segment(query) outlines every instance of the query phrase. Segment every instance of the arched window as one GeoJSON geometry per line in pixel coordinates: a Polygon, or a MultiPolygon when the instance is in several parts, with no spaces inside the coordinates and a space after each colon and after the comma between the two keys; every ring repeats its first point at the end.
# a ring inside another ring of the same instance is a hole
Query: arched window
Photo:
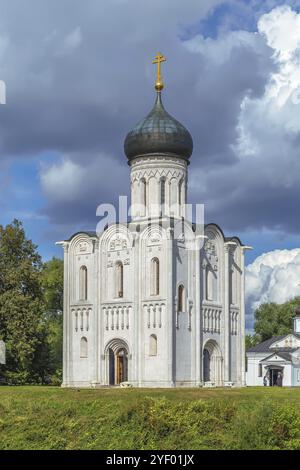
{"type": "Polygon", "coordinates": [[[83,337],[82,336],[80,343],[80,358],[87,358],[88,356],[88,343],[87,338],[83,337]]]}
{"type": "Polygon", "coordinates": [[[156,356],[157,354],[157,336],[153,334],[153,335],[150,336],[149,345],[149,355],[152,356],[156,356]]]}
{"type": "Polygon", "coordinates": [[[151,262],[151,295],[159,295],[160,291],[160,271],[159,262],[158,258],[153,258],[151,262]]]}
{"type": "Polygon", "coordinates": [[[116,284],[116,297],[121,298],[122,298],[124,294],[123,285],[124,280],[123,277],[123,266],[122,262],[118,262],[116,265],[115,286],[116,284]]]}
{"type": "Polygon", "coordinates": [[[141,204],[143,208],[142,210],[142,214],[145,215],[146,215],[147,201],[147,188],[146,181],[143,177],[141,180],[141,204]]]}
{"type": "Polygon", "coordinates": [[[182,195],[183,187],[183,180],[182,178],[179,182],[179,186],[178,188],[179,192],[178,197],[179,205],[181,205],[183,201],[182,195]]]}
{"type": "Polygon", "coordinates": [[[87,300],[87,284],[88,280],[87,275],[87,267],[85,266],[81,266],[79,276],[79,296],[80,300],[87,300]]]}
{"type": "Polygon", "coordinates": [[[166,180],[163,176],[160,181],[160,199],[161,209],[162,213],[164,213],[165,199],[165,190],[166,180]]]}
{"type": "Polygon", "coordinates": [[[186,310],[185,301],[185,290],[183,285],[179,285],[178,290],[178,312],[183,312],[186,310]]]}
{"type": "Polygon", "coordinates": [[[213,299],[213,272],[210,267],[211,266],[207,266],[206,269],[206,300],[212,301],[213,299]]]}

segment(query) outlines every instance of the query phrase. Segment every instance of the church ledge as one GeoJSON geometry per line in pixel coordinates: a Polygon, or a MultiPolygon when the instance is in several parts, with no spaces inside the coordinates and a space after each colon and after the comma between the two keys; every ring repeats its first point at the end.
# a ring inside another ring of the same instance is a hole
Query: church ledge
{"type": "Polygon", "coordinates": [[[212,222],[212,223],[205,224],[204,228],[206,229],[209,227],[215,227],[221,234],[223,238],[224,242],[236,241],[238,242],[240,246],[245,246],[241,241],[239,237],[237,236],[226,237],[221,227],[217,224],[212,222]]]}
{"type": "MultiPolygon", "coordinates": [[[[234,236],[226,237],[223,231],[219,225],[215,223],[209,223],[204,226],[205,230],[209,227],[215,227],[219,231],[223,238],[224,243],[232,241],[232,242],[236,241],[241,247],[245,246],[241,241],[238,236],[234,236]]],[[[96,231],[79,231],[74,234],[70,236],[71,237],[63,242],[70,242],[77,236],[81,234],[86,235],[91,238],[99,238],[99,237],[96,231]]],[[[114,226],[122,225],[127,227],[131,224],[135,224],[139,222],[136,220],[129,221],[122,223],[118,222],[113,224],[107,225],[104,230],[105,232],[109,227],[114,226]]],[[[176,218],[176,217],[159,216],[156,218],[158,222],[163,219],[174,220],[181,219],[181,217],[176,218]]],[[[149,217],[144,217],[140,219],[140,221],[145,222],[149,221],[149,217]]],[[[196,227],[196,223],[192,223],[193,231],[196,227]]],[[[153,217],[151,220],[153,221],[153,217]]]]}
{"type": "Polygon", "coordinates": [[[81,235],[86,235],[90,237],[91,238],[98,238],[98,236],[96,232],[94,231],[79,231],[72,235],[70,235],[72,236],[68,239],[64,241],[69,242],[73,240],[76,236],[81,235]]]}
{"type": "Polygon", "coordinates": [[[154,153],[140,154],[135,156],[129,159],[127,163],[130,166],[138,160],[141,159],[141,160],[145,159],[158,158],[161,160],[163,158],[168,158],[175,159],[180,161],[184,161],[188,166],[190,163],[189,159],[185,158],[176,154],[170,153],[156,152],[158,153],[154,153]]]}
{"type": "MultiPolygon", "coordinates": [[[[245,383],[233,382],[223,382],[220,384],[216,384],[212,382],[207,383],[192,381],[165,382],[164,381],[158,382],[154,381],[144,382],[138,383],[133,381],[129,381],[130,385],[134,388],[195,388],[203,387],[204,388],[241,388],[246,386],[245,383]]],[[[89,382],[73,382],[66,384],[65,383],[61,385],[61,388],[67,388],[74,389],[83,388],[87,389],[118,388],[123,388],[119,385],[106,385],[101,383],[93,382],[87,381],[89,382]]]]}

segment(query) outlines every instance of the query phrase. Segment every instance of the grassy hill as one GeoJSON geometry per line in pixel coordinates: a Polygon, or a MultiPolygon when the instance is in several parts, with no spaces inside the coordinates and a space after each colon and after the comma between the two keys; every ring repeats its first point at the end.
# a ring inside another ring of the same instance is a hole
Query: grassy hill
{"type": "Polygon", "coordinates": [[[130,389],[72,390],[50,387],[0,387],[0,449],[181,449],[300,449],[300,390],[272,388],[224,389],[178,389],[174,390],[130,389]]]}

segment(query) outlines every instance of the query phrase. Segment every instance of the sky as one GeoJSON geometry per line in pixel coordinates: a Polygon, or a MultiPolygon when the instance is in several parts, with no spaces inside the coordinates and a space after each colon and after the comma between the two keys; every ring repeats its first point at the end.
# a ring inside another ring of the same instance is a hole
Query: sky
{"type": "Polygon", "coordinates": [[[194,141],[194,151],[189,168],[189,202],[205,204],[205,221],[218,223],[227,235],[238,235],[244,243],[254,247],[247,254],[247,328],[252,329],[253,311],[262,301],[285,301],[300,293],[300,219],[298,213],[300,190],[300,1],[250,0],[150,0],[88,0],[0,0],[0,78],[6,83],[6,105],[0,105],[0,224],[8,224],[14,217],[22,220],[27,234],[38,246],[44,260],[63,254],[54,243],[82,229],[94,230],[97,224],[96,209],[100,203],[116,203],[118,194],[129,194],[129,171],[122,145],[127,132],[151,110],[154,100],[154,71],[152,60],[159,50],[168,58],[162,69],[165,85],[163,99],[166,109],[190,130],[194,141]]]}

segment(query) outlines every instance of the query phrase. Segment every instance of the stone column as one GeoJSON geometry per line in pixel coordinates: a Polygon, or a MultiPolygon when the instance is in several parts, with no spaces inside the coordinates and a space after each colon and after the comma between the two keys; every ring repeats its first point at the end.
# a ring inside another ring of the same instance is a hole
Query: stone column
{"type": "Polygon", "coordinates": [[[99,331],[104,329],[104,323],[103,312],[101,312],[101,304],[100,281],[101,277],[99,271],[99,245],[98,240],[93,240],[94,271],[94,296],[95,302],[92,308],[92,317],[90,320],[92,328],[93,342],[94,357],[93,358],[93,379],[94,384],[99,383],[101,379],[100,375],[101,365],[101,348],[103,348],[102,339],[100,342],[99,331]]]}
{"type": "Polygon", "coordinates": [[[141,264],[142,254],[141,249],[142,249],[140,237],[135,231],[133,234],[133,244],[132,248],[134,253],[133,261],[134,265],[133,274],[133,300],[132,323],[133,334],[131,367],[131,378],[128,380],[140,385],[142,378],[142,363],[141,358],[144,357],[142,335],[144,335],[144,324],[145,326],[144,310],[141,304],[142,286],[142,268],[141,264]]]}
{"type": "Polygon", "coordinates": [[[238,329],[240,332],[238,340],[240,341],[240,369],[241,385],[244,386],[246,385],[245,358],[245,272],[244,274],[245,266],[245,250],[249,247],[242,247],[241,252],[241,260],[240,267],[241,271],[240,294],[240,314],[239,325],[238,329]]]}
{"type": "Polygon", "coordinates": [[[190,307],[191,305],[191,315],[190,319],[191,329],[191,381],[196,384],[196,326],[195,303],[195,263],[195,250],[194,252],[195,245],[193,248],[189,243],[188,256],[188,273],[187,292],[186,305],[190,307]]]}
{"type": "Polygon", "coordinates": [[[72,333],[70,330],[70,315],[69,288],[69,243],[63,243],[64,255],[64,284],[63,307],[63,381],[62,386],[65,387],[69,385],[70,377],[70,363],[71,359],[70,348],[70,336],[72,333]]]}
{"type": "Polygon", "coordinates": [[[194,310],[195,322],[195,366],[196,372],[195,377],[196,385],[200,385],[202,382],[202,352],[201,313],[200,288],[201,288],[200,273],[200,246],[203,237],[196,237],[195,244],[195,306],[194,310]]]}
{"type": "Polygon", "coordinates": [[[167,349],[167,353],[168,361],[167,365],[168,373],[168,382],[170,386],[174,386],[175,375],[176,365],[176,353],[175,342],[176,340],[174,311],[173,292],[173,242],[174,232],[173,228],[169,227],[167,231],[167,313],[166,317],[167,349]]]}
{"type": "Polygon", "coordinates": [[[225,243],[224,248],[225,259],[224,262],[224,381],[226,382],[230,381],[231,376],[230,371],[230,319],[229,296],[229,269],[230,269],[229,265],[230,245],[227,243],[225,243]]]}

